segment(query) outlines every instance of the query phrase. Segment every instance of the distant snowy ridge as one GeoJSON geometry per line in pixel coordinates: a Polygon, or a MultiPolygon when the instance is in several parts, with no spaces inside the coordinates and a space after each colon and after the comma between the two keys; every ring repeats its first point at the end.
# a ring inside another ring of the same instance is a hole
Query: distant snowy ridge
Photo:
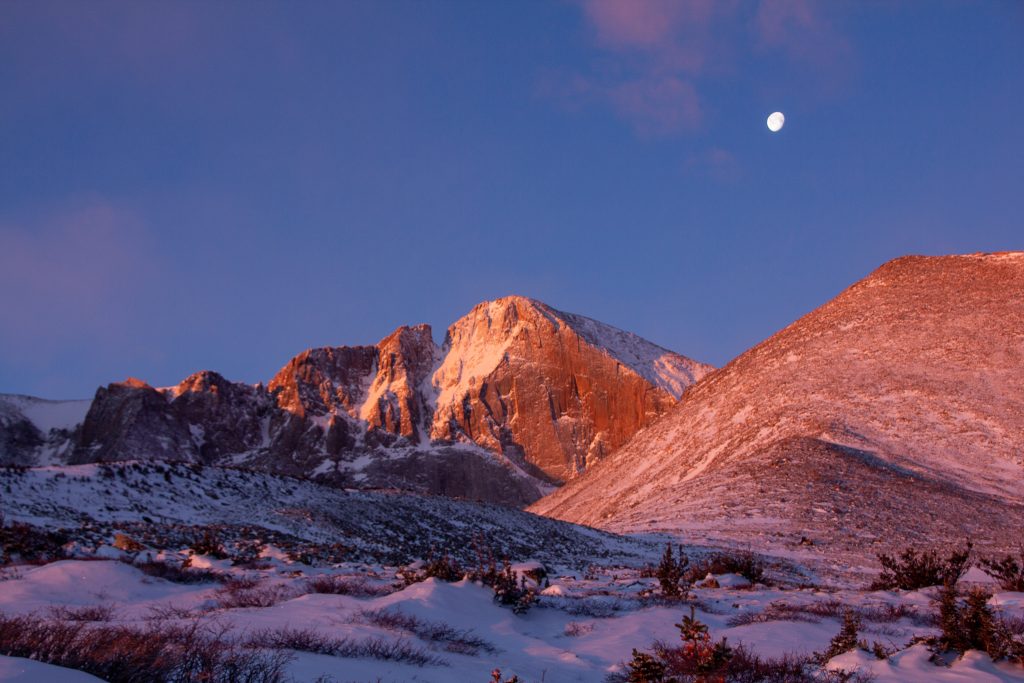
{"type": "Polygon", "coordinates": [[[92,399],[74,400],[47,400],[24,395],[8,394],[0,394],[0,402],[15,409],[35,425],[37,429],[44,433],[60,429],[71,431],[83,421],[92,399]]]}
{"type": "Polygon", "coordinates": [[[90,405],[91,400],[54,401],[16,394],[0,394],[0,463],[22,464],[59,462],[68,457],[74,446],[75,432],[84,419],[90,405]]]}

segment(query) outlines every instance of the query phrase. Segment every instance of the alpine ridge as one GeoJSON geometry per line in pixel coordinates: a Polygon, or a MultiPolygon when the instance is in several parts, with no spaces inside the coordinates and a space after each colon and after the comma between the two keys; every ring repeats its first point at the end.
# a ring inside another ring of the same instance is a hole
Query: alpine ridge
{"type": "Polygon", "coordinates": [[[23,465],[64,464],[156,459],[253,468],[347,487],[407,489],[521,506],[577,475],[669,409],[683,390],[712,369],[626,332],[522,297],[508,297],[479,305],[449,328],[443,348],[436,345],[429,325],[402,326],[375,345],[313,348],[294,357],[265,385],[233,382],[212,371],[200,371],[170,388],[155,388],[135,378],[99,388],[91,402],[76,402],[78,417],[55,431],[33,421],[26,408],[47,403],[26,397],[0,396],[0,462],[23,465]]]}
{"type": "Polygon", "coordinates": [[[539,514],[620,531],[670,530],[701,537],[765,544],[830,546],[853,551],[968,536],[980,544],[1013,546],[1024,520],[1024,252],[940,257],[905,257],[891,261],[835,298],[703,379],[666,416],[577,479],[530,508],[539,514]]]}

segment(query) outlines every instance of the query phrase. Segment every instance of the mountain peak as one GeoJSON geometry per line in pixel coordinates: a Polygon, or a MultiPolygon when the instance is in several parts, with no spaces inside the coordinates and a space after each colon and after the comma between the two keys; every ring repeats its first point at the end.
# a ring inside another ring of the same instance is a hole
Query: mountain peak
{"type": "Polygon", "coordinates": [[[479,304],[448,328],[442,362],[431,379],[437,394],[432,434],[436,438],[472,440],[496,451],[524,459],[557,481],[573,477],[667,410],[683,390],[712,369],[622,330],[579,315],[563,312],[533,298],[509,296],[479,304]]]}

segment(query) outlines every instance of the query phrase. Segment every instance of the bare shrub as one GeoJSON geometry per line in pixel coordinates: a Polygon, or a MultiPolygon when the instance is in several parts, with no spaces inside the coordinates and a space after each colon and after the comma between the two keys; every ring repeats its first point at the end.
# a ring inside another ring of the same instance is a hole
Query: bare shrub
{"type": "Polygon", "coordinates": [[[361,611],[357,617],[360,621],[390,630],[408,632],[425,641],[442,644],[447,651],[474,656],[481,652],[493,654],[499,651],[492,643],[478,636],[470,630],[457,629],[442,622],[431,622],[412,615],[397,611],[379,610],[361,611]]]}
{"type": "Polygon", "coordinates": [[[181,584],[193,584],[223,582],[228,578],[226,574],[208,569],[202,569],[164,561],[155,561],[139,563],[135,563],[125,560],[126,563],[130,564],[148,576],[154,577],[181,584]]]}
{"type": "Polygon", "coordinates": [[[192,542],[191,547],[196,554],[209,556],[218,559],[226,559],[228,555],[225,550],[222,542],[217,531],[211,527],[206,527],[200,535],[192,542]]]}
{"type": "Polygon", "coordinates": [[[870,586],[870,590],[913,590],[950,583],[955,584],[968,569],[972,545],[968,540],[964,548],[953,551],[947,559],[941,559],[935,551],[920,551],[907,547],[899,557],[883,554],[877,555],[883,569],[878,578],[870,586]]]}
{"type": "Polygon", "coordinates": [[[189,619],[193,618],[195,614],[192,609],[185,607],[181,607],[169,604],[164,605],[154,605],[149,607],[146,619],[152,621],[159,621],[189,619]]]}
{"type": "Polygon", "coordinates": [[[734,552],[717,552],[693,564],[685,578],[692,583],[704,578],[709,574],[739,574],[752,584],[767,583],[765,562],[762,558],[751,551],[745,550],[734,552]]]}
{"type": "Polygon", "coordinates": [[[629,603],[613,598],[605,598],[597,596],[578,599],[564,599],[559,603],[568,614],[575,616],[603,619],[613,617],[617,613],[627,608],[629,603]]]}
{"type": "Polygon", "coordinates": [[[980,564],[983,571],[998,581],[1001,588],[1007,591],[1024,592],[1024,548],[1020,550],[1021,560],[1019,564],[1014,557],[1007,555],[1003,560],[993,559],[981,559],[980,564]]]}
{"type": "Polygon", "coordinates": [[[912,607],[898,604],[894,605],[886,604],[882,605],[848,606],[836,599],[805,604],[790,604],[778,601],[770,603],[762,612],[747,611],[734,615],[727,620],[727,625],[732,627],[756,623],[763,623],[773,621],[793,621],[811,623],[818,623],[821,618],[841,619],[846,612],[853,612],[862,622],[881,623],[891,623],[905,618],[918,625],[931,625],[935,622],[933,616],[920,614],[912,607]]]}
{"type": "Polygon", "coordinates": [[[374,585],[362,577],[356,577],[333,575],[319,575],[308,580],[305,585],[307,592],[321,594],[350,595],[358,597],[376,597],[389,594],[391,592],[387,587],[374,585]]]}
{"type": "Polygon", "coordinates": [[[66,606],[55,606],[50,608],[48,612],[51,619],[66,621],[95,622],[108,622],[113,619],[115,611],[113,607],[109,605],[97,605],[93,606],[74,607],[66,606]]]}
{"type": "Polygon", "coordinates": [[[448,666],[447,662],[422,648],[415,646],[404,640],[388,640],[376,638],[369,638],[358,640],[350,638],[330,638],[310,629],[277,628],[259,631],[251,635],[245,644],[254,648],[283,649],[309,652],[343,658],[369,658],[421,666],[448,666]]]}
{"type": "Polygon", "coordinates": [[[24,523],[14,522],[7,525],[0,516],[0,564],[9,564],[16,561],[28,563],[40,563],[51,562],[65,557],[64,546],[70,540],[63,531],[54,531],[40,528],[24,523]]]}
{"type": "Polygon", "coordinates": [[[762,612],[746,611],[732,616],[727,621],[728,627],[734,627],[758,623],[764,623],[774,621],[787,621],[811,623],[817,623],[821,620],[815,615],[808,613],[804,610],[785,604],[771,603],[762,612]]]}
{"type": "Polygon", "coordinates": [[[285,668],[291,657],[283,653],[259,651],[243,647],[223,634],[194,622],[188,625],[157,624],[142,628],[125,626],[91,625],[83,621],[68,621],[41,618],[37,615],[0,618],[0,655],[23,657],[87,672],[113,683],[135,683],[141,681],[216,681],[220,683],[278,683],[285,680],[285,668]]]}
{"type": "Polygon", "coordinates": [[[263,585],[258,581],[246,578],[228,579],[225,584],[216,590],[215,599],[218,607],[224,609],[251,608],[261,608],[270,607],[293,597],[293,592],[283,585],[263,585]]]}
{"type": "Polygon", "coordinates": [[[114,534],[113,547],[126,552],[138,552],[144,550],[145,546],[126,534],[118,532],[114,534]]]}
{"type": "Polygon", "coordinates": [[[571,637],[579,637],[591,633],[594,629],[594,625],[586,622],[574,622],[576,621],[567,623],[564,629],[564,635],[571,637]]]}

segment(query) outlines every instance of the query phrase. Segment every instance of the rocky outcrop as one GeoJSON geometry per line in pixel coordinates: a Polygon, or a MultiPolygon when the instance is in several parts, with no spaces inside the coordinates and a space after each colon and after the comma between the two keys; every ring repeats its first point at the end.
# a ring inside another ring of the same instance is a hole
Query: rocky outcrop
{"type": "Polygon", "coordinates": [[[365,398],[370,379],[376,370],[377,350],[376,346],[356,346],[352,347],[330,347],[310,349],[293,358],[269,383],[268,388],[276,397],[278,405],[291,413],[301,417],[326,415],[341,412],[356,416],[365,398]]]}
{"type": "Polygon", "coordinates": [[[416,443],[429,436],[430,397],[428,381],[438,357],[438,350],[433,340],[430,325],[421,324],[414,327],[401,327],[377,345],[377,372],[360,415],[367,423],[370,430],[381,429],[404,437],[416,443]]]}
{"type": "Polygon", "coordinates": [[[269,425],[278,409],[271,396],[262,387],[230,382],[215,372],[203,371],[191,376],[169,390],[158,390],[135,378],[98,389],[83,423],[76,447],[71,457],[72,464],[131,459],[155,459],[210,463],[231,455],[263,447],[269,425]]]}
{"type": "Polygon", "coordinates": [[[196,460],[191,434],[187,425],[178,420],[169,407],[168,396],[140,380],[130,378],[98,389],[83,423],[77,446],[70,459],[70,464],[123,460],[143,457],[147,459],[196,460]]]}

